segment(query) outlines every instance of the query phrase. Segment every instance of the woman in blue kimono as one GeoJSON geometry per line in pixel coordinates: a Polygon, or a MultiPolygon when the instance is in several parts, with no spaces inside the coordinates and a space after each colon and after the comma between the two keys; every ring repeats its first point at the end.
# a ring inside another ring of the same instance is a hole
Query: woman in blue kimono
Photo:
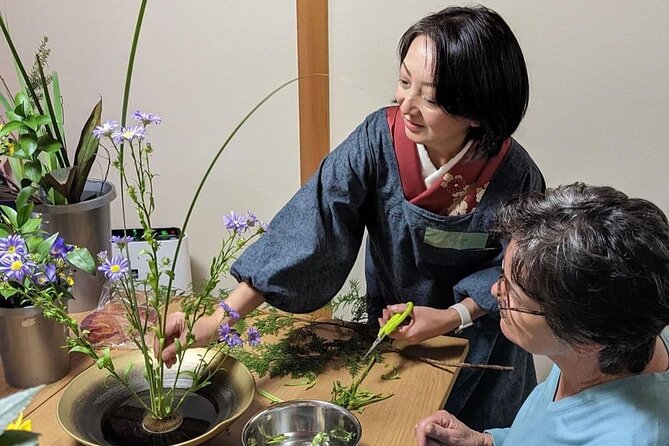
{"type": "MultiPolygon", "coordinates": [[[[265,301],[287,312],[309,312],[326,305],[342,287],[354,263],[367,229],[365,270],[370,321],[382,321],[410,300],[416,305],[410,323],[392,336],[417,342],[456,330],[471,343],[467,362],[512,365],[514,372],[462,369],[445,408],[473,427],[509,426],[521,404],[536,383],[531,356],[500,335],[497,303],[490,290],[500,273],[502,242],[488,232],[497,207],[520,193],[544,190],[543,176],[523,148],[510,137],[520,123],[528,103],[528,77],[522,52],[512,31],[499,15],[488,9],[451,7],[422,19],[405,32],[399,43],[400,67],[396,93],[397,105],[374,112],[338,147],[327,156],[313,176],[272,220],[267,233],[241,255],[231,269],[239,284],[226,301],[243,316],[265,301]]],[[[199,344],[207,344],[224,317],[218,312],[197,322],[194,332],[199,344]]],[[[168,325],[168,339],[183,336],[183,315],[175,314],[168,325]]],[[[162,354],[170,366],[174,359],[174,346],[168,342],[162,354]]]]}

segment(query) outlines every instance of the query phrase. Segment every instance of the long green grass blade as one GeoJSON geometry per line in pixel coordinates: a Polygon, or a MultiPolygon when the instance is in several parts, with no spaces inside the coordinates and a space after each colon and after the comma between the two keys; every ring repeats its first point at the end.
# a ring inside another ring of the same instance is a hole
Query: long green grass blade
{"type": "Polygon", "coordinates": [[[14,108],[6,98],[0,92],[0,103],[6,111],[12,111],[14,108]]]}
{"type": "Polygon", "coordinates": [[[58,127],[58,131],[60,134],[62,139],[61,141],[65,146],[66,138],[64,128],[63,103],[58,76],[56,71],[53,71],[51,75],[52,79],[51,83],[53,95],[54,105],[54,113],[58,127]]]}
{"type": "Polygon", "coordinates": [[[69,167],[70,165],[64,143],[59,132],[58,124],[56,120],[53,105],[41,62],[38,57],[36,59],[40,80],[44,96],[47,106],[48,114],[55,137],[54,139],[59,142],[61,146],[58,156],[61,167],[69,167]]]}

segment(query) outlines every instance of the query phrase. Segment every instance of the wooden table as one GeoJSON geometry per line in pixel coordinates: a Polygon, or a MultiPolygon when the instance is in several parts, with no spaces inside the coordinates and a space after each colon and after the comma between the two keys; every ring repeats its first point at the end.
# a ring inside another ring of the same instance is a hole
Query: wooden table
{"type": "MultiPolygon", "coordinates": [[[[384,363],[376,364],[360,387],[368,390],[385,394],[394,393],[391,398],[366,407],[363,413],[354,412],[362,424],[363,430],[362,446],[385,445],[415,445],[414,426],[419,419],[442,407],[448,396],[459,368],[442,369],[392,353],[385,353],[384,363]],[[399,372],[400,380],[382,380],[381,375],[388,372],[391,366],[399,372]]],[[[41,446],[72,446],[79,445],[59,425],[56,418],[56,410],[59,398],[67,384],[78,374],[92,365],[92,361],[79,354],[72,354],[71,358],[72,370],[65,378],[48,386],[36,395],[23,415],[32,420],[33,430],[42,434],[40,441],[41,446]]],[[[256,378],[257,387],[266,390],[284,400],[301,399],[320,399],[329,401],[333,381],[338,380],[347,386],[351,384],[351,375],[344,369],[336,371],[330,369],[318,378],[316,385],[308,390],[302,386],[285,386],[292,381],[288,378],[256,378]]],[[[419,345],[404,347],[421,356],[445,362],[462,362],[468,350],[467,340],[447,337],[438,337],[419,345]]],[[[269,401],[257,394],[249,410],[226,431],[204,444],[210,446],[239,446],[243,426],[252,415],[270,405],[269,401]]],[[[17,391],[6,384],[0,369],[0,397],[17,391]]]]}

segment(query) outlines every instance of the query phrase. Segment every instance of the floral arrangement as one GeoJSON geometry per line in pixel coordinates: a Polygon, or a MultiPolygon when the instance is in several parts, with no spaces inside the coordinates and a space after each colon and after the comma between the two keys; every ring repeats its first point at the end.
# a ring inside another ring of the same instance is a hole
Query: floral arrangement
{"type": "Polygon", "coordinates": [[[63,306],[71,296],[70,290],[74,283],[73,274],[74,267],[93,274],[95,267],[94,260],[86,249],[76,247],[66,244],[64,239],[56,234],[50,235],[40,231],[41,218],[32,216],[33,204],[26,202],[17,202],[18,211],[6,206],[0,206],[0,295],[5,299],[3,305],[15,308],[32,305],[40,306],[46,302],[60,302],[63,306]]]}
{"type": "Polygon", "coordinates": [[[73,160],[69,158],[65,139],[63,105],[57,73],[53,72],[46,77],[44,70],[49,52],[44,39],[36,55],[34,67],[29,75],[15,47],[3,18],[0,13],[0,27],[12,54],[19,73],[19,80],[23,88],[13,96],[4,82],[7,97],[0,93],[0,103],[5,110],[4,122],[0,119],[0,155],[7,159],[9,168],[0,174],[2,196],[6,199],[23,199],[27,196],[34,202],[54,205],[76,203],[85,199],[84,188],[98,151],[98,145],[90,130],[101,123],[102,101],[98,101],[84,125],[73,160]]]}

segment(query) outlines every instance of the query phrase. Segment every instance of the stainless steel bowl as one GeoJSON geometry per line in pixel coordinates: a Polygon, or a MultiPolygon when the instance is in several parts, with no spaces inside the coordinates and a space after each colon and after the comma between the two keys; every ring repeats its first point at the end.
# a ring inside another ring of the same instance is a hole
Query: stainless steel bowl
{"type": "Polygon", "coordinates": [[[242,445],[249,446],[280,445],[285,446],[310,446],[315,443],[324,446],[358,446],[362,436],[362,428],[357,418],[349,411],[333,403],[316,400],[295,400],[278,404],[270,407],[253,416],[246,424],[242,432],[242,445]],[[314,442],[314,438],[318,436],[323,439],[321,443],[314,442]],[[350,434],[350,439],[345,439],[346,434],[350,434]],[[283,434],[282,440],[277,439],[283,434]]]}

